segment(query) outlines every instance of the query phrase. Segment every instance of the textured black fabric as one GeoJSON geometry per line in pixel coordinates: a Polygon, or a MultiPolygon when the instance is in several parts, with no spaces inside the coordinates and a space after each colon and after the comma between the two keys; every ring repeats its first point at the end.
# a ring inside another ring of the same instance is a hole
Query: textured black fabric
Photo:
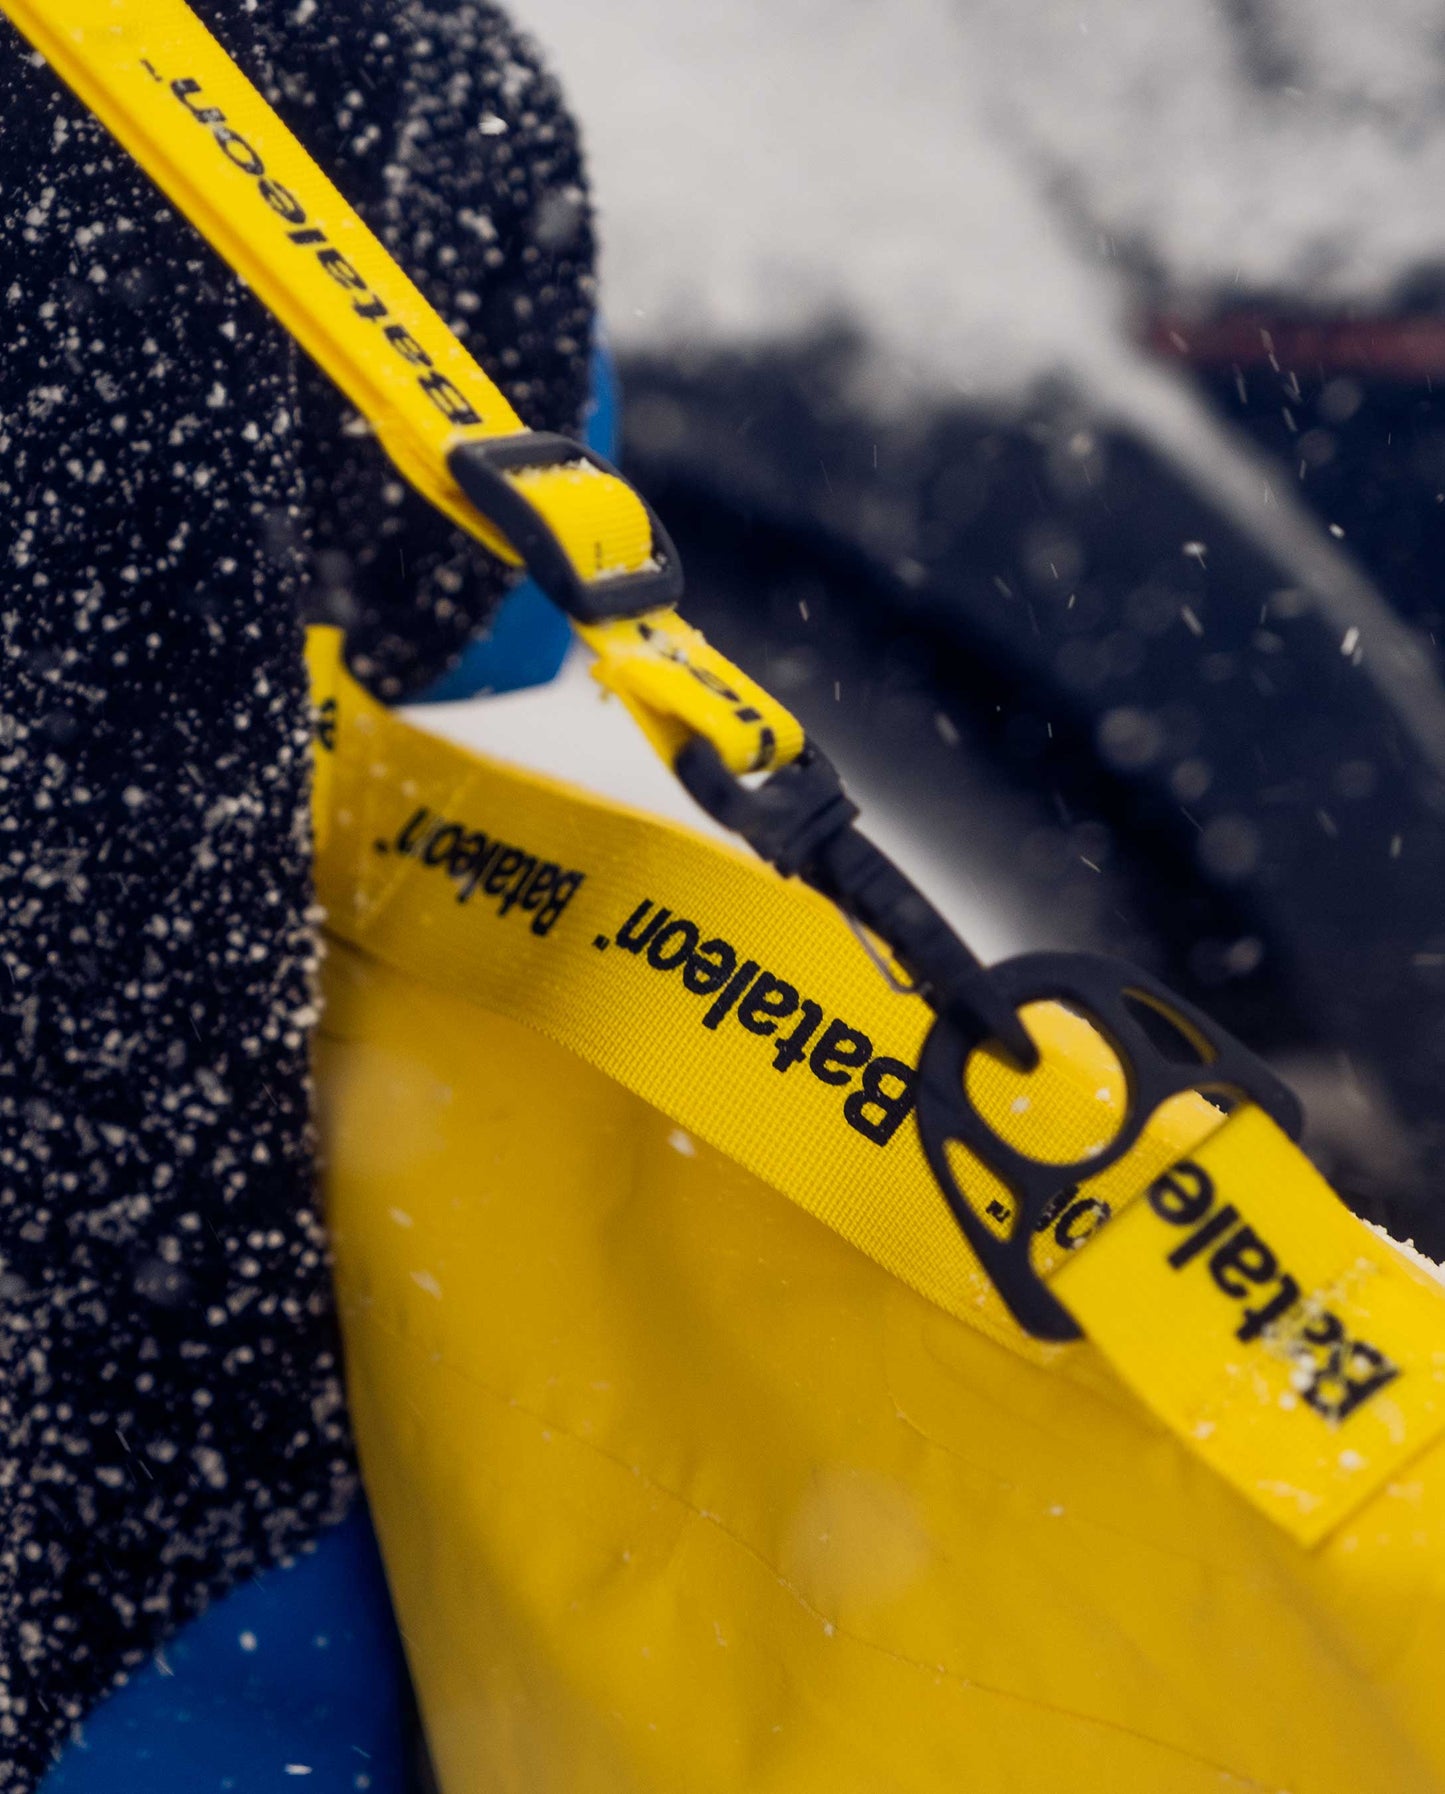
{"type": "MultiPolygon", "coordinates": [[[[316,1010],[307,813],[307,715],[297,609],[316,595],[351,616],[357,664],[388,694],[437,672],[501,593],[500,577],[398,485],[316,373],[8,27],[0,28],[0,516],[0,1359],[0,1789],[26,1789],[87,1703],[236,1577],[294,1551],[346,1506],[354,1480],[312,1173],[306,1045],[316,1010]]],[[[497,374],[529,422],[571,428],[583,401],[590,316],[590,231],[574,136],[553,88],[497,13],[486,6],[215,0],[198,7],[497,374]]]]}

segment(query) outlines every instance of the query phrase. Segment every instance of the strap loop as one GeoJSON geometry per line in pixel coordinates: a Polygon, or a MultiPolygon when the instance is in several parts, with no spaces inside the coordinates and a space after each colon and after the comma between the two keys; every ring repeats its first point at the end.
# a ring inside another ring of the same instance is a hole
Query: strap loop
{"type": "Polygon", "coordinates": [[[1003,961],[987,974],[999,999],[1013,1011],[1044,1001],[1062,1004],[1086,1021],[1117,1057],[1125,1078],[1126,1111],[1115,1137],[1072,1162],[1020,1150],[1002,1138],[971,1096],[966,1068],[973,1053],[987,1044],[986,1029],[952,1015],[941,1015],[929,1033],[919,1064],[918,1120],[924,1151],[960,1226],[1016,1321],[1036,1338],[1062,1340],[1079,1337],[1079,1325],[1046,1287],[1033,1262],[1034,1239],[1049,1214],[1079,1185],[1124,1159],[1166,1102],[1189,1091],[1256,1104],[1292,1142],[1302,1133],[1303,1117],[1298,1098],[1257,1057],[1216,1023],[1137,968],[1119,960],[1083,953],[1041,952],[1003,961]],[[1001,1236],[966,1192],[950,1149],[957,1143],[1006,1187],[1012,1213],[1001,1236]]]}
{"type": "Polygon", "coordinates": [[[678,754],[692,737],[705,737],[730,773],[749,774],[786,766],[804,750],[804,729],[785,707],[714,648],[674,610],[664,609],[639,618],[619,618],[600,624],[576,624],[578,635],[597,657],[592,676],[622,700],[664,762],[675,769],[678,754]]]}

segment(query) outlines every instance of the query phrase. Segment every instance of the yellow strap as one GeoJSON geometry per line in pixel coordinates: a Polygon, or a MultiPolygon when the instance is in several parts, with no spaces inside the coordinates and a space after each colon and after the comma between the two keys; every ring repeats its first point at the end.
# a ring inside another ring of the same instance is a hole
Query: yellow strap
{"type": "MultiPolygon", "coordinates": [[[[506,399],[250,82],[182,0],[0,0],[0,7],[369,420],[398,470],[435,506],[510,565],[521,557],[465,497],[448,469],[447,456],[458,444],[521,434],[526,428],[506,399]]],[[[580,631],[599,657],[597,675],[643,722],[656,746],[674,751],[690,731],[706,735],[734,773],[784,764],[802,749],[802,730],[787,712],[665,609],[643,621],[593,624],[580,631]]],[[[654,542],[646,509],[625,481],[582,462],[517,471],[507,477],[552,529],[580,576],[604,589],[607,577],[640,571],[651,563],[654,542]]]]}
{"type": "Polygon", "coordinates": [[[1141,1397],[1226,1479],[1303,1543],[1317,1543],[1445,1430],[1445,1290],[1346,1210],[1305,1157],[1261,1111],[1249,1106],[1170,1169],[1053,1277],[1052,1288],[1141,1397]]]}
{"type": "Polygon", "coordinates": [[[805,742],[802,726],[761,687],[712,647],[700,633],[671,610],[632,621],[619,620],[600,627],[577,625],[577,632],[598,657],[591,672],[602,686],[620,697],[659,755],[670,766],[691,735],[707,735],[734,773],[760,772],[788,764],[798,756],[805,742]],[[718,739],[726,728],[726,752],[718,739]]]}
{"type": "MultiPolygon", "coordinates": [[[[921,1000],[890,991],[833,907],[754,862],[681,829],[464,751],[412,728],[368,699],[341,669],[335,632],[313,631],[308,649],[316,698],[327,720],[318,757],[318,891],[334,936],[413,977],[546,1033],[767,1182],[942,1308],[1037,1362],[1090,1348],[1041,1346],[1017,1330],[943,1203],[911,1123],[913,1071],[931,1016],[921,1000]]],[[[1192,1095],[1166,1105],[1128,1156],[1080,1188],[1037,1239],[1034,1262],[1128,1384],[1190,1448],[1302,1543],[1316,1542],[1445,1428],[1445,1293],[1345,1211],[1301,1154],[1252,1108],[1230,1117],[1192,1095]],[[1268,1318],[1288,1278],[1299,1299],[1268,1318]]],[[[1065,1163],[1114,1131],[1126,1100],[1120,1065],[1084,1021],[1050,1004],[1025,1011],[1044,1063],[1027,1077],[985,1053],[969,1067],[970,1090],[993,1126],[1032,1156],[1065,1163]]],[[[984,1210],[993,1194],[985,1168],[965,1160],[959,1176],[984,1210]]]]}

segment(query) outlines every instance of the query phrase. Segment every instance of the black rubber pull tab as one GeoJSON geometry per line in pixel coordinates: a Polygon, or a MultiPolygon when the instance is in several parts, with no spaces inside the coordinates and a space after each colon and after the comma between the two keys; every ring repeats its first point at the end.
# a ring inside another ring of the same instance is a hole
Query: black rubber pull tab
{"type": "Polygon", "coordinates": [[[1099,1174],[1127,1154],[1164,1101],[1187,1090],[1257,1103],[1292,1139],[1298,1139],[1304,1121],[1299,1101],[1263,1062],[1223,1029],[1157,981],[1127,963],[1093,955],[1044,952],[1007,960],[988,969],[989,984],[1015,1012],[1034,1001],[1055,1000],[1078,1014],[1103,1036],[1124,1069],[1127,1107],[1119,1131],[1101,1151],[1071,1164],[1049,1164],[1026,1156],[1004,1141],[977,1110],[964,1083],[969,1057],[989,1041],[989,1030],[965,1016],[941,1013],[925,1042],[919,1068],[917,1119],[925,1156],[960,1226],[1017,1323],[1036,1338],[1059,1341],[1080,1337],[1080,1328],[1032,1268],[1033,1239],[1080,1182],[1099,1174]],[[947,1148],[952,1141],[969,1150],[1003,1182],[1015,1202],[1008,1234],[1000,1236],[985,1220],[976,1201],[959,1182],[947,1148]]]}

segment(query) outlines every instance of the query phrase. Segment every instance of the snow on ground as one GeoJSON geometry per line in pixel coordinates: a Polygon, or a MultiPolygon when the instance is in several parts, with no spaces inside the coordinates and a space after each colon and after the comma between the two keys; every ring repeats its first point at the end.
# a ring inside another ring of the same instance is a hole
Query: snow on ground
{"type": "Polygon", "coordinates": [[[1037,0],[1022,6],[1002,0],[968,0],[969,34],[995,75],[987,90],[998,130],[1031,147],[1041,165],[1105,231],[1144,242],[1176,292],[1291,290],[1323,303],[1380,303],[1415,268],[1440,262],[1444,240],[1438,196],[1445,178],[1445,17],[1429,0],[1150,0],[1037,0]]]}
{"type": "Polygon", "coordinates": [[[886,374],[933,377],[941,360],[950,363],[962,389],[1008,390],[1057,359],[1060,343],[1112,338],[1116,305],[1110,281],[1084,258],[1051,214],[1030,171],[992,127],[965,25],[948,0],[909,0],[907,7],[871,7],[854,0],[617,0],[600,7],[577,0],[520,0],[519,18],[539,36],[584,123],[602,224],[604,301],[613,334],[624,348],[677,340],[780,337],[841,315],[864,322],[885,351],[886,374]]]}
{"type": "Polygon", "coordinates": [[[878,372],[891,381],[910,373],[996,397],[1060,363],[1108,373],[1121,351],[1127,298],[1117,256],[1141,243],[1178,294],[1284,288],[1328,300],[1380,300],[1416,267],[1440,260],[1445,159],[1445,23],[1425,0],[966,0],[915,0],[884,7],[843,0],[518,0],[519,19],[541,39],[585,125],[605,234],[604,290],[613,332],[624,347],[691,338],[780,337],[841,313],[865,324],[879,348],[878,372]]]}

